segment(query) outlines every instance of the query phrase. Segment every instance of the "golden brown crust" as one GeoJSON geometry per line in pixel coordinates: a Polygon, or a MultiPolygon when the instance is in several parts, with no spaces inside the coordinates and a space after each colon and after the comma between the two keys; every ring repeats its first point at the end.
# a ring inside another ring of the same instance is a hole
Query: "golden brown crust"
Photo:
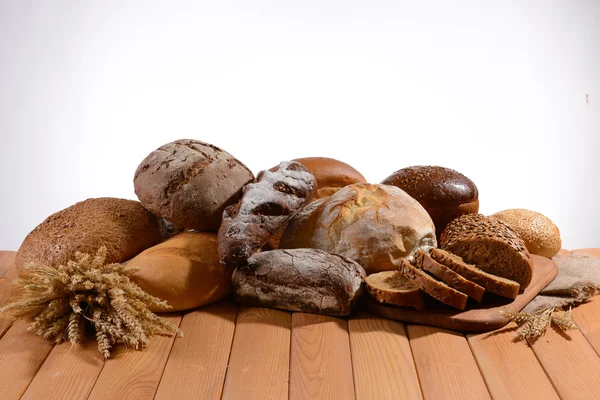
{"type": "Polygon", "coordinates": [[[559,229],[549,218],[542,214],[537,212],[525,209],[508,209],[496,213],[490,216],[501,220],[509,225],[525,243],[527,248],[530,253],[550,258],[556,255],[561,250],[562,242],[559,229]]]}
{"type": "MultiPolygon", "coordinates": [[[[339,188],[356,183],[366,183],[367,181],[361,173],[351,166],[346,163],[335,159],[324,157],[307,157],[303,158],[298,158],[293,160],[305,165],[309,172],[315,176],[319,188],[339,188]]],[[[320,197],[326,197],[327,193],[320,197]]],[[[332,195],[331,191],[328,195],[332,195]]]]}
{"type": "MultiPolygon", "coordinates": [[[[128,265],[141,268],[130,278],[146,292],[168,302],[171,307],[168,312],[182,311],[199,307],[220,300],[231,293],[231,276],[234,270],[220,265],[217,247],[217,235],[213,233],[188,232],[174,236],[168,240],[146,250],[129,261],[128,265]]],[[[150,310],[156,312],[162,310],[150,310]]]]}
{"type": "Polygon", "coordinates": [[[73,260],[76,252],[95,254],[100,247],[106,246],[107,252],[106,263],[122,262],[131,258],[140,252],[160,242],[165,235],[164,226],[159,218],[149,212],[137,201],[114,198],[92,198],[75,204],[50,216],[33,230],[25,239],[18,250],[16,258],[16,266],[21,276],[27,275],[23,267],[25,263],[34,262],[49,266],[57,266],[73,260]]]}

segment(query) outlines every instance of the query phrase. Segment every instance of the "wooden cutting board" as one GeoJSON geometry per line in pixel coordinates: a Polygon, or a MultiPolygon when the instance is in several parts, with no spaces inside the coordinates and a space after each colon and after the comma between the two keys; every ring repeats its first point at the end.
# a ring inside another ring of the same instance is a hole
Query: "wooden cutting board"
{"type": "Polygon", "coordinates": [[[516,312],[520,311],[544,288],[558,275],[558,268],[552,260],[540,256],[532,255],[534,266],[532,281],[528,287],[514,300],[500,297],[490,293],[485,294],[480,304],[469,298],[466,311],[460,311],[445,305],[433,299],[428,299],[426,311],[418,311],[412,308],[404,307],[397,307],[379,303],[369,298],[366,306],[369,311],[384,318],[418,324],[434,326],[465,332],[483,332],[500,328],[510,321],[500,315],[500,310],[504,309],[516,312]]]}

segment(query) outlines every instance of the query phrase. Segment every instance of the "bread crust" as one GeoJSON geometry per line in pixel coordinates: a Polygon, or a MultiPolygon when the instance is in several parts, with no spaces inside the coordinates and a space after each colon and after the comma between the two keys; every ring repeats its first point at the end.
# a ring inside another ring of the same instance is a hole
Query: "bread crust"
{"type": "Polygon", "coordinates": [[[253,173],[242,163],[230,154],[216,146],[196,140],[184,139],[165,144],[149,154],[139,165],[134,176],[134,184],[135,192],[142,204],[153,213],[190,229],[216,232],[220,225],[221,217],[226,206],[234,203],[240,198],[242,187],[254,179],[253,173]]]}
{"type": "Polygon", "coordinates": [[[419,311],[423,311],[425,308],[423,293],[420,288],[408,281],[400,271],[385,271],[369,275],[365,281],[367,290],[370,296],[379,302],[404,307],[411,307],[415,308],[419,311]]]}

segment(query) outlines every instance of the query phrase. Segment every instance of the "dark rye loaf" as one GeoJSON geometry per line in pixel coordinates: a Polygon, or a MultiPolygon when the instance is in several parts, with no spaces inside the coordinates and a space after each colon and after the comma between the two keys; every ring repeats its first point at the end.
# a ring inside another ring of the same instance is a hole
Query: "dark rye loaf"
{"type": "Polygon", "coordinates": [[[290,250],[274,250],[254,254],[243,264],[237,267],[232,276],[232,284],[235,297],[240,304],[289,310],[341,316],[350,314],[357,306],[364,292],[364,279],[366,275],[362,267],[356,262],[345,257],[314,249],[294,249],[290,250]]]}
{"type": "Polygon", "coordinates": [[[259,174],[256,182],[245,186],[243,190],[243,194],[239,202],[226,208],[223,214],[222,222],[218,232],[220,261],[224,266],[233,267],[241,264],[268,242],[270,238],[286,224],[301,208],[311,200],[317,184],[315,179],[302,164],[295,162],[283,161],[275,171],[264,171],[259,174]]]}
{"type": "Polygon", "coordinates": [[[504,222],[494,218],[490,218],[480,214],[468,214],[457,218],[448,224],[442,233],[440,239],[440,247],[461,257],[464,261],[492,274],[512,280],[519,283],[521,291],[525,289],[531,281],[533,272],[533,262],[523,240],[504,222]]]}

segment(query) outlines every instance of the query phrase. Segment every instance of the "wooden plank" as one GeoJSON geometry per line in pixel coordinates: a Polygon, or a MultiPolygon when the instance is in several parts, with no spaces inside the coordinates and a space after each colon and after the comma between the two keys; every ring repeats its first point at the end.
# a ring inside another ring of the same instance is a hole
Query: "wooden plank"
{"type": "Polygon", "coordinates": [[[348,322],[356,399],[422,399],[421,390],[407,335],[403,324],[399,322],[380,318],[364,312],[359,312],[351,317],[348,322]]]}
{"type": "Polygon", "coordinates": [[[180,328],[184,334],[184,338],[176,338],[159,386],[155,399],[217,399],[221,397],[234,332],[238,307],[234,302],[221,302],[187,313],[183,318],[180,328]]]}
{"type": "Polygon", "coordinates": [[[558,255],[567,255],[571,253],[572,252],[566,249],[560,249],[558,253],[558,255]]]}
{"type": "Polygon", "coordinates": [[[570,331],[566,334],[551,328],[546,331],[545,335],[534,342],[529,342],[538,360],[542,366],[560,397],[564,399],[598,399],[600,392],[600,359],[579,330],[570,331]]]}
{"type": "Polygon", "coordinates": [[[24,320],[18,320],[13,324],[0,341],[0,399],[4,400],[19,399],[28,387],[38,370],[52,349],[53,343],[33,334],[26,332],[28,322],[24,320]]]}
{"type": "Polygon", "coordinates": [[[468,335],[468,342],[474,355],[489,392],[494,399],[538,399],[542,400],[559,399],[557,394],[546,374],[526,341],[514,341],[516,334],[517,325],[512,322],[504,328],[489,333],[475,334],[468,335]]]}
{"type": "MultiPolygon", "coordinates": [[[[116,347],[110,359],[106,361],[104,366],[89,397],[90,400],[101,399],[150,399],[154,397],[174,341],[174,337],[156,336],[151,339],[148,347],[139,351],[122,347],[116,347]]],[[[169,322],[177,326],[181,321],[181,313],[164,316],[169,322]]]]}
{"type": "Polygon", "coordinates": [[[84,399],[88,397],[104,365],[103,355],[98,352],[96,340],[90,338],[83,344],[79,346],[74,346],[68,342],[55,346],[21,399],[55,399],[59,400],[74,399],[84,399]]]}
{"type": "Polygon", "coordinates": [[[10,269],[13,267],[16,255],[16,252],[10,251],[0,251],[0,278],[10,269]]]}
{"type": "MultiPolygon", "coordinates": [[[[14,279],[18,277],[16,268],[12,268],[6,272],[2,278],[0,278],[0,307],[6,304],[18,294],[16,287],[12,283],[14,279]]],[[[13,319],[10,314],[2,313],[0,315],[0,338],[2,338],[5,333],[10,327],[13,319]]]]}
{"type": "Polygon", "coordinates": [[[290,362],[290,399],[350,399],[354,398],[352,366],[348,333],[348,325],[346,320],[329,316],[296,312],[292,316],[292,328],[290,362]]]}
{"type": "Polygon", "coordinates": [[[418,325],[407,325],[406,328],[422,390],[424,399],[490,399],[489,394],[466,339],[463,335],[455,332],[435,327],[418,325]]]}
{"type": "Polygon", "coordinates": [[[579,329],[588,341],[597,354],[600,356],[600,296],[595,296],[591,301],[580,305],[572,309],[573,318],[579,329]]]}
{"type": "Polygon", "coordinates": [[[288,397],[291,313],[267,308],[241,307],[238,315],[228,369],[222,398],[235,400],[240,399],[248,400],[253,399],[283,399],[288,397]]]}

